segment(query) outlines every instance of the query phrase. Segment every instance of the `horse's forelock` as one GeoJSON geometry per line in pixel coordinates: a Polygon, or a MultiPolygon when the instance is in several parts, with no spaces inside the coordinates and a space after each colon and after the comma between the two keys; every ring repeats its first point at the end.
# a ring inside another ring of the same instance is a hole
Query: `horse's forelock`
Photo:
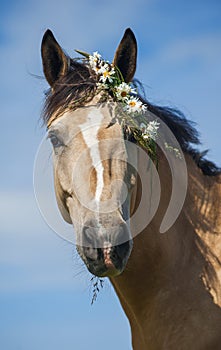
{"type": "Polygon", "coordinates": [[[74,59],[70,59],[69,68],[67,74],[59,78],[59,79],[54,86],[53,89],[48,90],[46,94],[46,99],[43,111],[42,118],[46,126],[53,115],[53,120],[62,114],[68,109],[74,110],[80,107],[82,107],[87,103],[91,101],[95,95],[96,88],[96,78],[89,69],[87,65],[74,59]]]}

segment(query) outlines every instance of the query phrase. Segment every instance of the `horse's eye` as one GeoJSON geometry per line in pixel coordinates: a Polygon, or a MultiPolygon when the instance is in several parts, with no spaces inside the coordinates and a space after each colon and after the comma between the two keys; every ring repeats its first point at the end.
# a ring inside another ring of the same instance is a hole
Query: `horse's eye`
{"type": "Polygon", "coordinates": [[[54,148],[55,148],[59,147],[63,145],[62,141],[54,134],[49,134],[49,137],[52,144],[54,148]]]}

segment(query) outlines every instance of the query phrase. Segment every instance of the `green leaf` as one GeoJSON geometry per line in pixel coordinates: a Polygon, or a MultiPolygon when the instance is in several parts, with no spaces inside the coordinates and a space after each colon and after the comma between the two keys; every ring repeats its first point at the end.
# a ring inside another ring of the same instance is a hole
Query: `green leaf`
{"type": "Polygon", "coordinates": [[[75,53],[76,52],[83,56],[87,58],[89,58],[90,54],[87,53],[79,50],[75,49],[75,53]]]}

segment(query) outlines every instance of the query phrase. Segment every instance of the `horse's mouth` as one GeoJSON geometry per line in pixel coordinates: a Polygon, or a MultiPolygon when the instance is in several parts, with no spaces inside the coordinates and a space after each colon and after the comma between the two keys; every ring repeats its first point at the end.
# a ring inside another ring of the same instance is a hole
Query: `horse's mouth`
{"type": "Polygon", "coordinates": [[[89,271],[94,275],[100,277],[113,277],[121,274],[123,271],[126,265],[132,249],[132,244],[133,246],[132,239],[122,244],[112,247],[99,248],[79,247],[78,245],[77,249],[79,253],[86,265],[89,271]]]}
{"type": "Polygon", "coordinates": [[[87,264],[87,267],[90,272],[91,273],[96,276],[99,277],[113,277],[117,276],[121,274],[123,270],[119,270],[113,266],[111,267],[107,267],[107,266],[103,264],[104,265],[98,264],[87,264]]]}

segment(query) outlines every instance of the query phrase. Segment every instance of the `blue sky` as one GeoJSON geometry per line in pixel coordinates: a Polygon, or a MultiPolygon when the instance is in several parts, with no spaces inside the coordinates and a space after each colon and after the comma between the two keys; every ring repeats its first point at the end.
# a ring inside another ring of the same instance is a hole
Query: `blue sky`
{"type": "Polygon", "coordinates": [[[202,149],[210,149],[209,157],[221,165],[220,156],[221,143],[219,134],[220,124],[221,69],[220,65],[221,49],[221,2],[217,0],[191,1],[159,0],[115,1],[63,0],[63,2],[14,0],[0,3],[0,44],[1,78],[0,100],[1,106],[1,144],[0,224],[0,348],[5,350],[48,349],[104,349],[131,349],[128,323],[110,285],[107,281],[94,306],[90,307],[90,277],[75,253],[72,245],[62,240],[51,231],[42,218],[35,203],[32,184],[33,163],[38,146],[45,132],[39,120],[47,83],[42,79],[36,79],[32,74],[43,76],[40,57],[40,45],[44,30],[51,28],[62,47],[73,56],[75,47],[89,52],[99,50],[110,61],[125,29],[130,26],[136,34],[139,49],[137,76],[145,85],[147,97],[156,103],[177,106],[191,119],[197,122],[202,141],[202,149]]]}

